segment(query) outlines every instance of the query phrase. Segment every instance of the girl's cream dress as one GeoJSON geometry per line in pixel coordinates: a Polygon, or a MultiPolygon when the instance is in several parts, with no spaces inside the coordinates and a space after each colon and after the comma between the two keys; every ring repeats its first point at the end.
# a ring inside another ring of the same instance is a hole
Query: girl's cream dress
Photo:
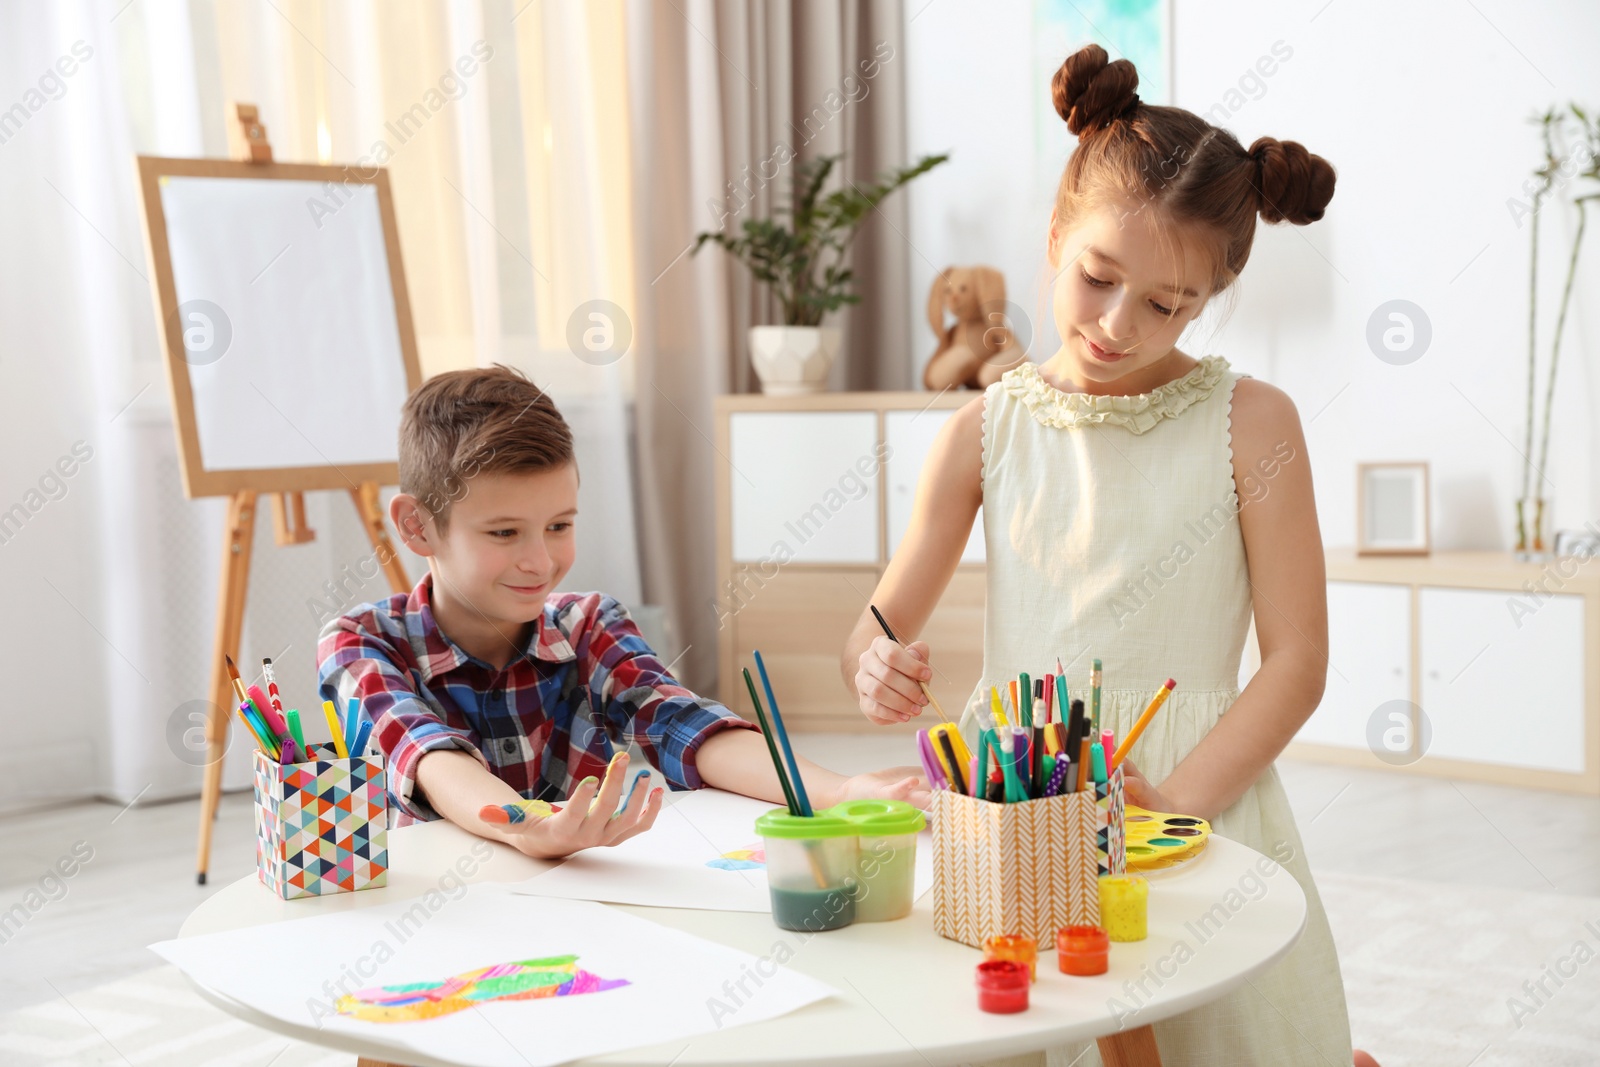
{"type": "MultiPolygon", "coordinates": [[[[1145,394],[1116,397],[1063,392],[1050,385],[1028,361],[985,390],[981,495],[988,570],[984,677],[972,701],[1023,672],[1040,677],[1062,659],[1074,695],[1085,692],[1092,657],[1104,660],[1101,721],[1123,738],[1163,681],[1172,676],[1179,685],[1137,744],[1132,759],[1158,785],[1198,743],[1239,696],[1238,676],[1253,603],[1231,461],[1230,412],[1236,373],[1222,357],[1208,356],[1182,377],[1145,394]]],[[[1212,821],[1215,831],[1279,861],[1306,893],[1306,930],[1288,956],[1271,970],[1205,1007],[1153,1025],[1165,1063],[1190,1067],[1299,1064],[1344,1067],[1353,1059],[1345,999],[1330,929],[1278,773],[1270,766],[1240,799],[1212,821]]],[[[1080,1045],[1048,1053],[1052,1066],[1099,1064],[1098,1052],[1080,1045]]],[[[1137,994],[1119,996],[1131,1026],[1140,1025],[1137,994]]]]}

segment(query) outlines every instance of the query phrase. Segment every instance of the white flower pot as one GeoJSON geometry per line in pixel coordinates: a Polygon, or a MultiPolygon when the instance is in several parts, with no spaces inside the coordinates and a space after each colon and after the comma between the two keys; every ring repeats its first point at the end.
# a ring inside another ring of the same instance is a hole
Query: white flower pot
{"type": "Polygon", "coordinates": [[[837,355],[840,342],[840,330],[831,327],[789,326],[755,326],[750,329],[750,343],[752,363],[762,384],[763,393],[774,396],[789,396],[823,392],[830,367],[837,355]]]}

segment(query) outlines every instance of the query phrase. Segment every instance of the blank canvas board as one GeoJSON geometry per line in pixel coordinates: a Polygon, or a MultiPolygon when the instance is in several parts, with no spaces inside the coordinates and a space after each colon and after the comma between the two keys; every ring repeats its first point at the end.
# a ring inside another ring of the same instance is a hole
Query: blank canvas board
{"type": "Polygon", "coordinates": [[[205,471],[395,463],[400,412],[408,391],[377,189],[374,185],[350,183],[331,196],[325,183],[297,180],[163,175],[159,183],[201,456],[205,471]]]}

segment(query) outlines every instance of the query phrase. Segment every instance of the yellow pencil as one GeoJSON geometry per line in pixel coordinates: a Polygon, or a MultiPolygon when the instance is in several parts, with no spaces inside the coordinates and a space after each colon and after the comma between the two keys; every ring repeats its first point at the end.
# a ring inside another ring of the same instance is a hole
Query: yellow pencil
{"type": "Polygon", "coordinates": [[[1002,704],[998,688],[991,685],[991,697],[993,717],[997,728],[1002,728],[1008,725],[1005,713],[1002,704]]]}
{"type": "Polygon", "coordinates": [[[339,759],[347,759],[349,755],[343,735],[343,731],[339,722],[337,712],[332,702],[325,700],[322,705],[324,714],[330,729],[332,743],[339,759]]]}
{"type": "Polygon", "coordinates": [[[1154,717],[1177,683],[1170,677],[1155,696],[1124,739],[1118,746],[1111,760],[1108,770],[1114,770],[1126,756],[1131,748],[1154,717]]]}

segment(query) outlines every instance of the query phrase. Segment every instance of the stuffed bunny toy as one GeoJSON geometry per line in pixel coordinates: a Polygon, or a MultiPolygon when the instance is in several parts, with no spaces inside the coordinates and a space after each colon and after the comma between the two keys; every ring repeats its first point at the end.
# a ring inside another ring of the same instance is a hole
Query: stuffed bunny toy
{"type": "Polygon", "coordinates": [[[982,267],[947,267],[934,281],[928,297],[928,322],[939,342],[924,371],[924,386],[938,392],[948,388],[985,388],[1027,358],[1005,323],[1006,296],[1004,278],[997,269],[982,267]],[[957,322],[946,327],[945,313],[953,314],[957,322]]]}

